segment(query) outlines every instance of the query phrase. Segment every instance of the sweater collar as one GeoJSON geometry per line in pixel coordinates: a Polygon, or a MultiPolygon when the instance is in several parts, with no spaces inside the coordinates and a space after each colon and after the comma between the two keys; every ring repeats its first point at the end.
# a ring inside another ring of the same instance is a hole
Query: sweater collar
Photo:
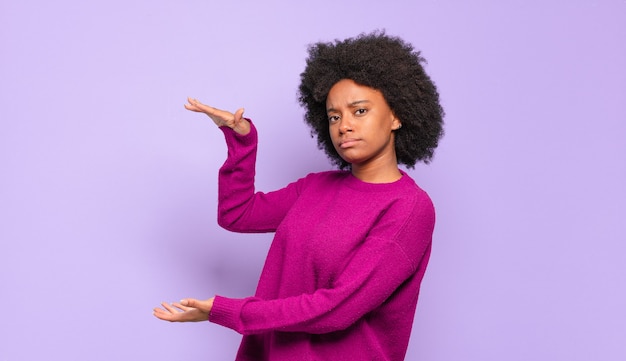
{"type": "Polygon", "coordinates": [[[414,182],[408,174],[402,170],[400,170],[401,174],[402,174],[401,178],[393,182],[387,183],[371,183],[365,182],[357,178],[349,171],[340,171],[342,172],[344,184],[351,188],[359,191],[376,192],[383,192],[387,191],[396,190],[402,187],[406,187],[407,185],[414,184],[414,182]]]}

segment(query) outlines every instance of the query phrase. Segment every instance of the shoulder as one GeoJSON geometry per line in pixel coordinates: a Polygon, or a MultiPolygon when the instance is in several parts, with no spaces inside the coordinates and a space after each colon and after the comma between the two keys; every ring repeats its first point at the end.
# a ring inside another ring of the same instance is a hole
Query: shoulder
{"type": "Polygon", "coordinates": [[[416,183],[413,179],[406,175],[406,177],[410,179],[410,185],[407,185],[407,195],[411,195],[405,198],[411,210],[411,218],[418,218],[427,224],[434,224],[435,216],[435,210],[433,202],[429,194],[416,183]]]}
{"type": "Polygon", "coordinates": [[[404,199],[409,203],[413,204],[415,208],[424,209],[432,209],[434,208],[432,200],[427,192],[419,186],[411,176],[404,172],[402,172],[403,176],[401,180],[398,182],[398,189],[397,191],[405,195],[404,199]]]}
{"type": "Polygon", "coordinates": [[[424,190],[407,174],[403,172],[403,177],[391,187],[387,196],[388,200],[387,206],[381,219],[383,219],[395,228],[398,234],[411,235],[409,238],[414,238],[417,233],[432,233],[435,221],[435,209],[431,198],[428,193],[424,190]]]}

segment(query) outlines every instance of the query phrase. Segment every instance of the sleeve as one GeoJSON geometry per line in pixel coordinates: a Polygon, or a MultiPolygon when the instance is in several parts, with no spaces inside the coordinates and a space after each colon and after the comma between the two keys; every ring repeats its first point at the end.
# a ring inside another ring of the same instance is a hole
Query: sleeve
{"type": "MultiPolygon", "coordinates": [[[[209,320],[245,335],[271,331],[300,332],[319,334],[342,330],[347,328],[367,313],[382,305],[408,278],[417,273],[422,259],[426,257],[430,249],[434,224],[434,209],[429,197],[425,197],[413,204],[414,210],[407,216],[406,209],[394,211],[390,209],[376,224],[363,244],[348,263],[332,288],[318,290],[311,294],[305,294],[281,299],[265,300],[254,297],[239,299],[234,299],[216,296],[209,320]]],[[[418,290],[420,279],[417,284],[418,290]]]]}
{"type": "Polygon", "coordinates": [[[220,169],[218,176],[218,224],[225,229],[236,232],[249,233],[274,232],[300,193],[298,188],[303,182],[293,183],[280,190],[267,193],[255,192],[254,182],[258,137],[255,126],[251,123],[250,133],[246,135],[241,135],[226,127],[220,127],[224,134],[228,150],[228,155],[227,159],[220,169]]]}

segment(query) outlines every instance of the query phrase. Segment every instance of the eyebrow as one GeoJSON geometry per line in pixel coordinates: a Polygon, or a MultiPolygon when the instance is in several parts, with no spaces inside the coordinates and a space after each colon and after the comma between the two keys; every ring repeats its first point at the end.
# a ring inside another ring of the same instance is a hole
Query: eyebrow
{"type": "MultiPolygon", "coordinates": [[[[368,100],[359,100],[352,102],[347,105],[350,107],[354,107],[361,104],[366,103],[370,103],[370,101],[368,100]]],[[[332,112],[337,110],[334,108],[328,108],[327,111],[327,113],[332,112]]]]}

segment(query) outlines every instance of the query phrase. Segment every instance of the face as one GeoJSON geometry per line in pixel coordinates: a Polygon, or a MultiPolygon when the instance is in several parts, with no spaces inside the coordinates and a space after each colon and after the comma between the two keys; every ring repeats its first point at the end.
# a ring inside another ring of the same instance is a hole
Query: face
{"type": "Polygon", "coordinates": [[[400,121],[394,115],[381,92],[369,87],[360,85],[349,79],[343,79],[335,84],[331,89],[327,97],[326,105],[331,139],[336,150],[343,159],[354,166],[364,166],[389,162],[397,163],[395,151],[393,130],[398,129],[401,125],[400,121]]]}

